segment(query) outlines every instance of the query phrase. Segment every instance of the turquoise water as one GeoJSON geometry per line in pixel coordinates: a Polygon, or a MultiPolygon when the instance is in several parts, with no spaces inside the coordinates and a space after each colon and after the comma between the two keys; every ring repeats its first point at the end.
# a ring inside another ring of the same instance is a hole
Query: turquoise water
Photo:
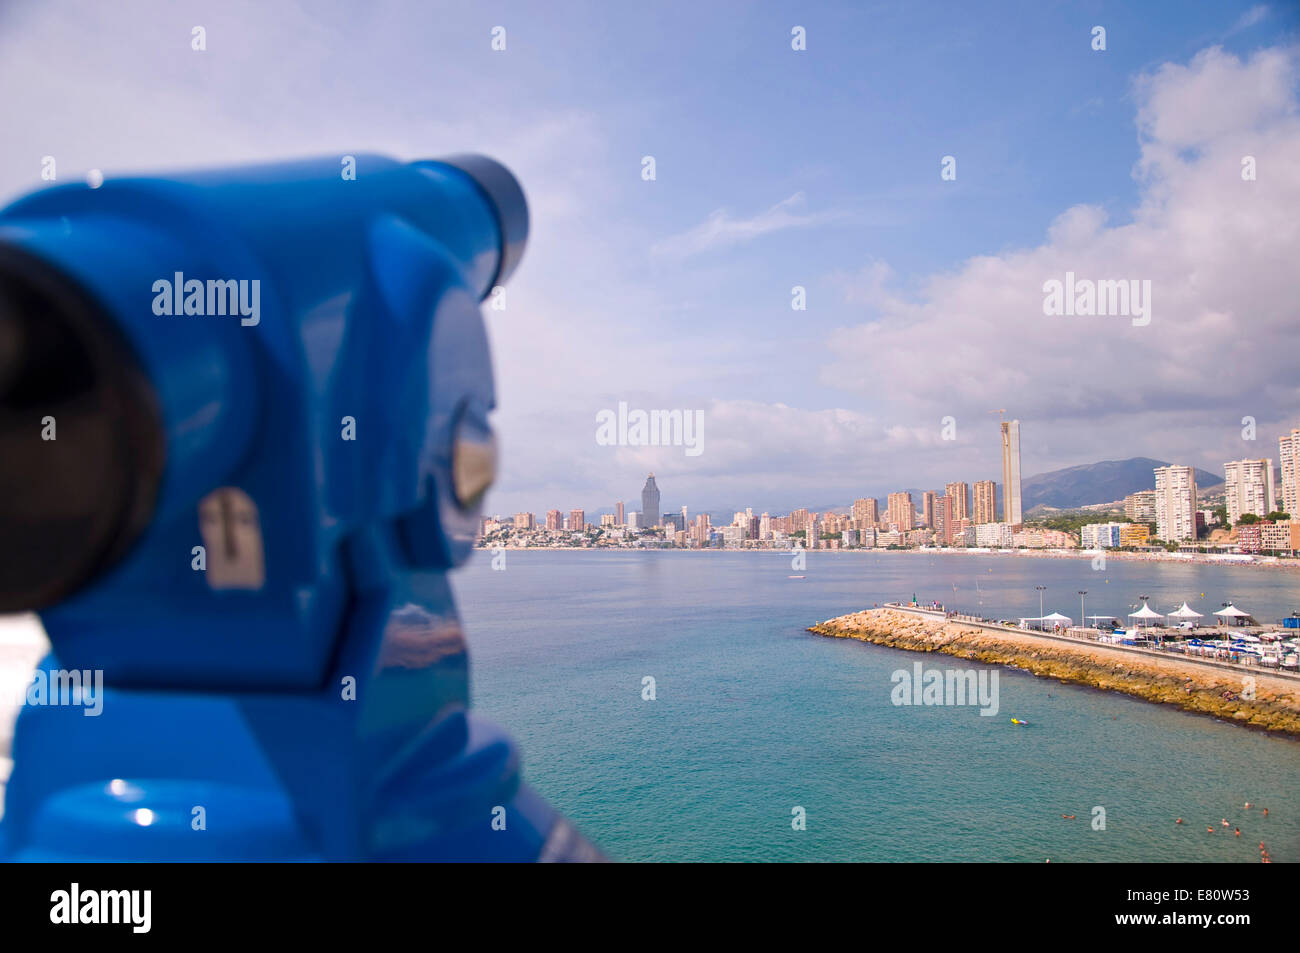
{"type": "Polygon", "coordinates": [[[1078,589],[1088,588],[1087,612],[1127,613],[1140,592],[1165,611],[1187,600],[1206,615],[1228,599],[1270,621],[1300,607],[1300,576],[1254,568],[1110,562],[1107,573],[1093,573],[1088,561],[902,553],[809,553],[804,579],[791,579],[790,556],[770,553],[510,551],[504,572],[490,569],[491,556],[480,552],[454,579],[471,646],[475,707],[510,730],[521,744],[528,780],[609,854],[619,860],[850,861],[1258,861],[1261,839],[1277,862],[1300,860],[1300,744],[1118,695],[1064,685],[998,667],[1001,711],[983,718],[974,707],[897,707],[890,702],[891,673],[923,660],[928,668],[971,667],[969,662],[811,635],[805,626],[878,602],[916,596],[1001,617],[1038,614],[1037,585],[1047,585],[1046,608],[1078,618],[1078,589]],[[656,701],[642,701],[642,677],[656,679],[656,701]],[[806,831],[792,830],[792,807],[806,811],[806,831]],[[1106,830],[1092,830],[1093,807],[1105,808],[1106,830]],[[1243,830],[1240,839],[1220,827],[1222,817],[1243,830]]]}

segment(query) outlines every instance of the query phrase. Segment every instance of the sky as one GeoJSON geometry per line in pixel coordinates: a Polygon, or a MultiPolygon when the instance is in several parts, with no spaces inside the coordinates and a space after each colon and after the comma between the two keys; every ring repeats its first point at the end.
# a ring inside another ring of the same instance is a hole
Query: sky
{"type": "Polygon", "coordinates": [[[414,159],[477,150],[514,169],[529,198],[533,233],[502,310],[486,312],[496,368],[501,469],[487,512],[637,508],[646,473],[655,471],[665,510],[820,508],[902,488],[939,488],[953,480],[1001,479],[997,410],[1021,421],[1023,473],[1142,455],[1221,472],[1223,460],[1277,455],[1277,436],[1300,423],[1296,279],[1300,245],[1300,8],[1288,2],[1002,3],[597,3],[87,2],[0,2],[0,201],[38,187],[43,156],[56,157],[59,179],[367,151],[414,159]],[[1044,314],[1044,283],[1070,271],[1082,279],[1151,281],[1150,323],[1121,316],[1044,314]],[[704,425],[698,455],[680,446],[609,446],[597,441],[597,415],[624,402],[632,409],[700,411],[704,425]],[[204,26],[206,50],[191,49],[193,26],[204,26]],[[505,50],[493,50],[493,28],[504,27],[505,50]],[[802,26],[806,49],[792,49],[793,28],[802,26]],[[794,287],[804,288],[805,310],[792,309],[794,287]],[[1244,417],[1254,418],[1256,440],[1243,439],[1244,417]],[[944,156],[955,159],[955,178],[942,176],[944,156]]]}

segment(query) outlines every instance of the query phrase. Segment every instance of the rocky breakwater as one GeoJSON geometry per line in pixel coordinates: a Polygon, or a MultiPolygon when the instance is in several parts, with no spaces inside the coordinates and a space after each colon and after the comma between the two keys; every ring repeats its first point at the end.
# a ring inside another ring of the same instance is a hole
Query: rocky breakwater
{"type": "Polygon", "coordinates": [[[1016,667],[1040,676],[1099,689],[1114,691],[1263,730],[1300,737],[1300,683],[1256,669],[1228,670],[1198,665],[1179,656],[1151,656],[1120,651],[1101,645],[1068,643],[1016,629],[997,630],[889,609],[872,609],[839,617],[810,627],[808,631],[828,637],[849,638],[909,651],[934,652],[990,664],[1016,667]]]}

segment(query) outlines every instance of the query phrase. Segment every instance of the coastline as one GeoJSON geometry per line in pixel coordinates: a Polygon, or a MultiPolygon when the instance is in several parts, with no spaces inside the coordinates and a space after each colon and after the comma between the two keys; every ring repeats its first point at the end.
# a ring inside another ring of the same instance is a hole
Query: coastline
{"type": "MultiPolygon", "coordinates": [[[[1097,551],[1082,550],[991,549],[952,547],[939,549],[933,548],[883,549],[873,548],[804,550],[808,554],[819,558],[824,555],[851,555],[884,554],[903,556],[959,555],[1034,558],[1090,561],[1097,557],[1097,551]]],[[[1187,565],[1239,567],[1280,571],[1300,572],[1300,559],[1269,557],[1235,558],[1216,557],[1204,554],[1134,553],[1106,549],[1106,562],[1154,562],[1187,565]]],[[[760,548],[719,548],[590,546],[506,546],[501,547],[507,552],[535,551],[556,552],[564,551],[587,552],[595,551],[703,553],[751,553],[790,556],[792,551],[788,549],[760,548]]],[[[489,552],[495,547],[476,543],[473,549],[489,552]]]]}
{"type": "Polygon", "coordinates": [[[1300,740],[1300,683],[1258,671],[1235,672],[1204,666],[1176,657],[1149,657],[1086,644],[1072,645],[1041,635],[1009,629],[1006,633],[896,609],[880,608],[845,615],[808,627],[808,631],[825,637],[853,639],[907,651],[936,652],[983,663],[1015,667],[1034,675],[1101,690],[1114,691],[1243,726],[1300,740]],[[1253,698],[1243,697],[1246,677],[1254,679],[1253,698]]]}

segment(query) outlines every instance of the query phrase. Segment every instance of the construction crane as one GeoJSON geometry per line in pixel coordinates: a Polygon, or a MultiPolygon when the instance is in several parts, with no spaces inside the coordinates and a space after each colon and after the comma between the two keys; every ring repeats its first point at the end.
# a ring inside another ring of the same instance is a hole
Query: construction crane
{"type": "Polygon", "coordinates": [[[1005,407],[1001,409],[991,410],[987,413],[998,413],[1000,416],[1000,420],[1004,418],[1006,411],[1005,407]]]}

